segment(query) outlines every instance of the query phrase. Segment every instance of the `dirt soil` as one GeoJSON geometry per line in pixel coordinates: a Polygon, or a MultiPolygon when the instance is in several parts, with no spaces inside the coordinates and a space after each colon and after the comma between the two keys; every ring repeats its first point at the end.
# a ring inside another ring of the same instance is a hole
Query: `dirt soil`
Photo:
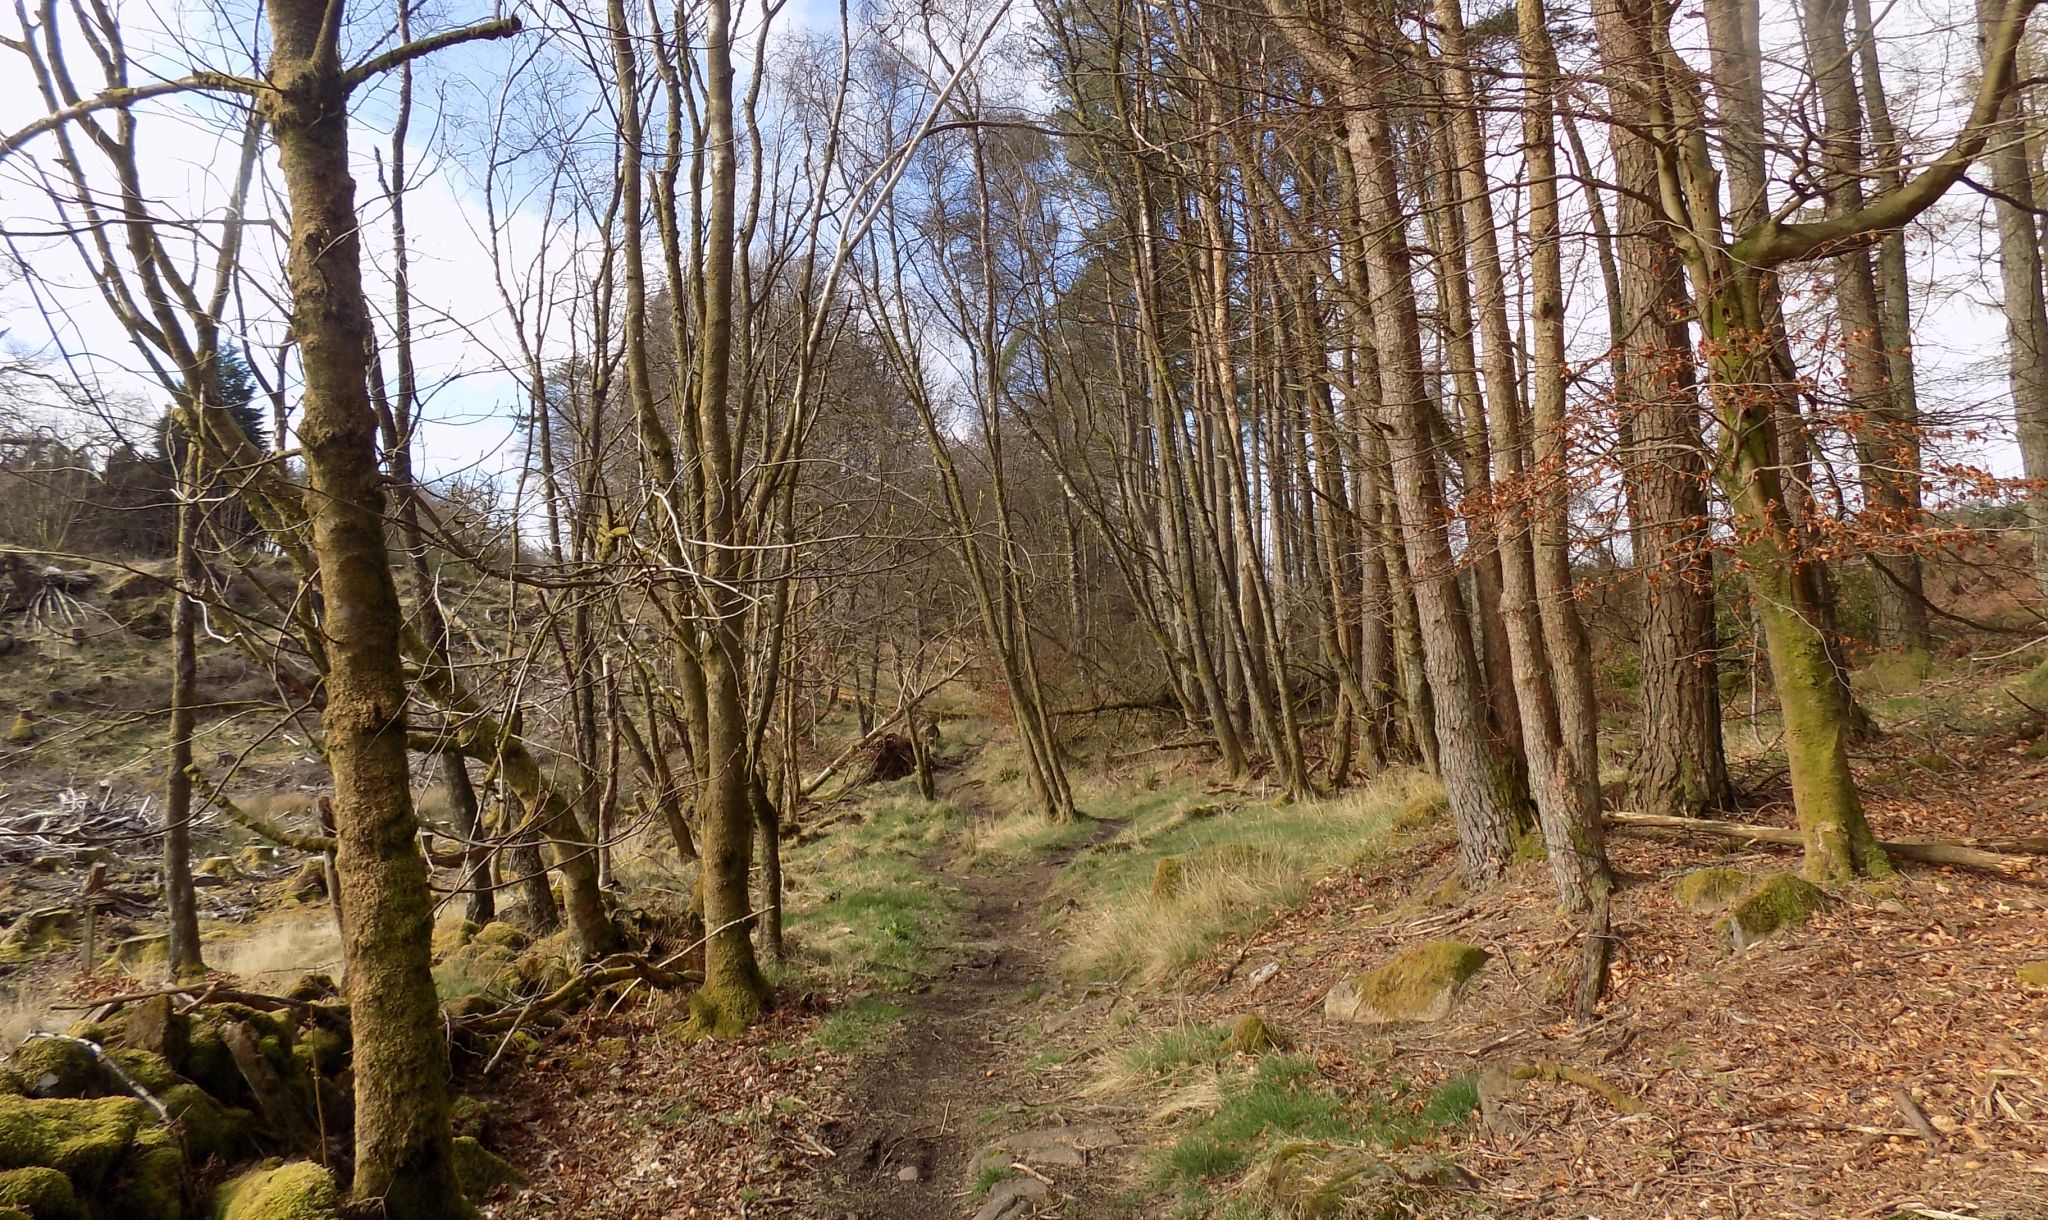
{"type": "Polygon", "coordinates": [[[1068,990],[1054,973],[1055,944],[1043,924],[1045,898],[1067,853],[990,872],[960,871],[934,860],[933,867],[962,892],[959,955],[920,994],[897,998],[910,1012],[876,1047],[852,1058],[825,1053],[806,1041],[825,1013],[811,996],[786,997],[768,1020],[734,1043],[688,1043],[676,1036],[687,1013],[674,1001],[581,1019],[558,1036],[541,1059],[486,1085],[475,1130],[532,1179],[527,1189],[484,1208],[494,1218],[606,1217],[610,1220],[777,1217],[829,1220],[1015,1220],[1023,1215],[1097,1219],[1131,1214],[1127,1188],[1137,1117],[1101,1103],[1071,1100],[1072,1085],[1033,1062],[1062,1016],[1089,1012],[1102,998],[1068,990]],[[1010,1175],[985,1194],[975,1190],[977,1158],[1010,1175]]]}
{"type": "MultiPolygon", "coordinates": [[[[972,872],[953,878],[967,896],[961,959],[910,1004],[911,1013],[881,1053],[871,1055],[846,1087],[840,1113],[826,1121],[825,1138],[836,1158],[819,1168],[818,1198],[804,1214],[839,1220],[943,1220],[979,1214],[1008,1217],[1036,1207],[1041,1215],[1099,1216],[1107,1213],[1105,1198],[1116,1190],[1124,1138],[1116,1123],[1125,1116],[1101,1106],[1068,1106],[1047,1093],[1046,1082],[1030,1065],[1041,1044],[1029,995],[1058,989],[1052,940],[1044,926],[1044,900],[1070,851],[991,874],[972,872]],[[970,1198],[978,1160],[994,1166],[1024,1165],[1010,1181],[1019,1184],[984,1201],[970,1198]],[[1035,1147],[1005,1156],[1004,1138],[1035,1147]]],[[[1113,832],[1117,824],[1104,821],[1099,838],[1113,832]]]]}

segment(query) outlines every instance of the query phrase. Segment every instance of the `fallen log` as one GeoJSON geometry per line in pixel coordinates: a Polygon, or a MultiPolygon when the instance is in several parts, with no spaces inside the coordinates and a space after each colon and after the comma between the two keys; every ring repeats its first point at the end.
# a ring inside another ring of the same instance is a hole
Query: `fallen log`
{"type": "MultiPolygon", "coordinates": [[[[1603,816],[1607,827],[1620,830],[1681,832],[1803,848],[1804,838],[1798,829],[1716,820],[1614,811],[1603,816]]],[[[2034,862],[2030,855],[1999,851],[1944,841],[1919,837],[1879,842],[1879,846],[1892,857],[1923,863],[2005,872],[2023,868],[2034,862]]]]}

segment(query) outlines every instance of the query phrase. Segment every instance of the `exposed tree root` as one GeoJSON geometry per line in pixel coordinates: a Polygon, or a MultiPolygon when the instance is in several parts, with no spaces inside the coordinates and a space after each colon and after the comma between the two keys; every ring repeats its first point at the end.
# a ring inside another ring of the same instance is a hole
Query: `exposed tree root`
{"type": "Polygon", "coordinates": [[[1642,1103],[1602,1076],[1553,1061],[1538,1060],[1515,1065],[1506,1069],[1507,1075],[1516,1080],[1575,1084],[1603,1098],[1616,1110],[1625,1114],[1641,1113],[1645,1108],[1642,1103]]]}

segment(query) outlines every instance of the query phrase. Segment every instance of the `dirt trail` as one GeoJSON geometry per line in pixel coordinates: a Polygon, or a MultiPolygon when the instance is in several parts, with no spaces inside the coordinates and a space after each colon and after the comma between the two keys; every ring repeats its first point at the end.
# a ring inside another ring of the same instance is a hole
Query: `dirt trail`
{"type": "Polygon", "coordinates": [[[1098,1190],[1119,1139],[1106,1124],[1064,1109],[1058,1116],[1018,1117],[1048,1099],[1033,1097],[1027,1061],[1033,1053],[1028,987],[1054,988],[1054,943],[1042,927],[1041,906],[1068,852],[988,873],[948,871],[948,880],[965,892],[958,960],[909,1002],[910,1013],[885,1049],[869,1058],[846,1088],[844,1116],[826,1134],[836,1158],[822,1166],[821,1203],[812,1214],[831,1220],[1008,1220],[1027,1215],[1098,1215],[1084,1201],[1098,1190]],[[1038,1162],[976,1200],[970,1197],[977,1157],[1038,1162]],[[993,1110],[1007,1110],[1002,1123],[976,1121],[993,1110]],[[997,1144],[1034,1151],[995,1156],[997,1144]]]}

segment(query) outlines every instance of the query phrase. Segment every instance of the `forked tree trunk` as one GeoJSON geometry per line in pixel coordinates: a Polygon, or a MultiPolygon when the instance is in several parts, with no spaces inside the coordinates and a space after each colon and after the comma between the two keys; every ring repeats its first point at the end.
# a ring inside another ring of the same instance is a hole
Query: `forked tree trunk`
{"type": "Polygon", "coordinates": [[[1755,596],[1781,710],[1795,809],[1805,842],[1804,871],[1815,881],[1841,881],[1862,875],[1888,875],[1890,866],[1868,825],[1848,763],[1851,717],[1841,698],[1834,654],[1821,623],[1821,595],[1796,527],[1786,509],[1775,428],[1775,339],[1768,327],[1757,271],[1712,266],[1701,269],[1699,295],[1711,357],[1712,393],[1723,436],[1717,472],[1735,515],[1735,531],[1755,596]]]}

